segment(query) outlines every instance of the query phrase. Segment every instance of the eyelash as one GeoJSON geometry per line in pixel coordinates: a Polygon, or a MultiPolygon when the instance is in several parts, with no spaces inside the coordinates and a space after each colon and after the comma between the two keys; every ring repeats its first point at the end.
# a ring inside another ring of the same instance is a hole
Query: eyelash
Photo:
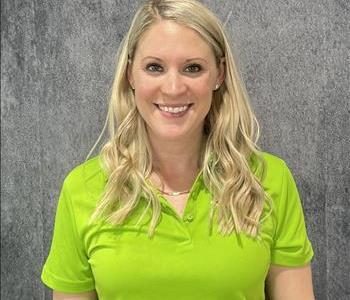
{"type": "MultiPolygon", "coordinates": [[[[157,72],[161,72],[160,68],[162,68],[159,64],[151,63],[153,64],[149,64],[146,66],[146,70],[152,73],[157,72]],[[151,68],[153,69],[153,67],[157,69],[156,70],[151,70],[151,68]]],[[[186,67],[186,69],[189,68],[196,68],[195,72],[194,70],[188,72],[190,73],[197,73],[201,71],[202,69],[202,67],[200,65],[196,64],[191,64],[186,67]]]]}

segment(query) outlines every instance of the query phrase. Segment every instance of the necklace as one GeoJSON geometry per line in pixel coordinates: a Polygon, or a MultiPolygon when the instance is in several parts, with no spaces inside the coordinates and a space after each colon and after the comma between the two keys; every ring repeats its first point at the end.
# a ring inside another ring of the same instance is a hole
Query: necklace
{"type": "Polygon", "coordinates": [[[170,196],[177,196],[185,194],[187,194],[191,191],[189,190],[184,191],[172,192],[166,192],[158,188],[156,189],[163,194],[170,196]]]}
{"type": "MultiPolygon", "coordinates": [[[[158,188],[157,186],[153,185],[161,194],[169,196],[177,196],[181,195],[188,194],[190,193],[190,189],[183,191],[179,191],[167,192],[162,189],[158,188]]],[[[161,183],[163,182],[159,173],[155,171],[154,172],[157,176],[159,180],[161,183]]],[[[162,184],[161,184],[162,186],[164,185],[162,184]]]]}

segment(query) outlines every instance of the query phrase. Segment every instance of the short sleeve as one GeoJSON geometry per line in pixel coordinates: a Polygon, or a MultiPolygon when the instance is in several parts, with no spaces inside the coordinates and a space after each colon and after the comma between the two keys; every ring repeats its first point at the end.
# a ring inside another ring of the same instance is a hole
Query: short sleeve
{"type": "Polygon", "coordinates": [[[49,254],[42,271],[41,278],[46,285],[54,290],[64,292],[81,292],[90,291],[95,288],[94,280],[87,256],[85,252],[82,240],[77,233],[76,220],[72,206],[69,190],[67,186],[67,180],[65,180],[60,195],[57,208],[52,242],[49,254]]]}
{"type": "Polygon", "coordinates": [[[312,246],[308,238],[305,223],[302,206],[296,185],[292,175],[286,164],[283,162],[283,174],[281,189],[278,201],[276,204],[276,209],[277,227],[275,233],[273,245],[271,252],[271,263],[274,264],[284,266],[300,266],[305,265],[310,262],[313,256],[313,251],[312,246]]]}

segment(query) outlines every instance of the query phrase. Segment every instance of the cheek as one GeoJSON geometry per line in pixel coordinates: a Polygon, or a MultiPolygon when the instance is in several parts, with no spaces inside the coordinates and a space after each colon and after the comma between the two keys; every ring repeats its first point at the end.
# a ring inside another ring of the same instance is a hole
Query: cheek
{"type": "Polygon", "coordinates": [[[137,89],[135,91],[135,95],[136,103],[138,103],[148,101],[155,101],[155,95],[157,90],[154,85],[150,84],[147,84],[147,82],[143,82],[142,84],[138,85],[137,89]]]}
{"type": "Polygon", "coordinates": [[[212,100],[213,93],[210,82],[203,80],[204,81],[197,82],[197,83],[192,85],[192,92],[196,97],[199,101],[205,101],[209,106],[212,100]]]}
{"type": "Polygon", "coordinates": [[[194,86],[193,89],[197,94],[201,94],[201,95],[206,97],[211,97],[212,95],[212,90],[210,84],[207,82],[203,82],[194,86]]]}
{"type": "Polygon", "coordinates": [[[212,75],[211,73],[208,73],[203,76],[198,78],[192,82],[191,87],[192,85],[192,90],[196,92],[196,94],[200,95],[203,97],[207,98],[211,98],[213,92],[212,87],[215,80],[212,75]]]}
{"type": "Polygon", "coordinates": [[[195,89],[193,92],[198,100],[200,105],[199,106],[202,115],[207,115],[210,109],[212,103],[213,93],[212,86],[212,82],[209,80],[204,80],[200,82],[193,88],[195,89]]]}
{"type": "Polygon", "coordinates": [[[140,102],[145,101],[151,97],[152,99],[152,94],[154,97],[154,92],[155,92],[157,88],[155,84],[154,79],[149,76],[147,76],[141,71],[137,69],[134,73],[134,78],[136,86],[135,93],[136,103],[140,102]]]}

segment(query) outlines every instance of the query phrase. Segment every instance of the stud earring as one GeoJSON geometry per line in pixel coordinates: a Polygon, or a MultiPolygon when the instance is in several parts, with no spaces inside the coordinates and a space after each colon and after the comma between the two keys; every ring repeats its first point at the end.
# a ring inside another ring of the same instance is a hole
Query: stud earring
{"type": "Polygon", "coordinates": [[[218,84],[216,84],[215,89],[216,90],[221,86],[218,84]]]}

